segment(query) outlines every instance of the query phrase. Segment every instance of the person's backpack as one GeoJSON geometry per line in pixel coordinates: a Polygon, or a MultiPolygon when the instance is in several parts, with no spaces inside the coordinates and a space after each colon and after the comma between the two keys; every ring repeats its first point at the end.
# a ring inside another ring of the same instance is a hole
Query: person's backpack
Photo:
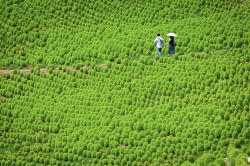
{"type": "Polygon", "coordinates": [[[176,46],[176,42],[174,40],[173,45],[174,46],[176,46]]]}

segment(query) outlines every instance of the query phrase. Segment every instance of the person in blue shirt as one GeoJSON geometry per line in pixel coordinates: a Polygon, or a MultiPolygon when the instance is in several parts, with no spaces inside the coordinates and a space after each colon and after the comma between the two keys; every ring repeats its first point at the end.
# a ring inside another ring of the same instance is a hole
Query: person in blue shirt
{"type": "Polygon", "coordinates": [[[160,37],[160,34],[157,34],[157,37],[154,41],[154,43],[157,43],[155,45],[157,49],[157,52],[160,57],[162,57],[161,53],[162,47],[162,46],[164,43],[164,41],[162,37],[160,37]]]}

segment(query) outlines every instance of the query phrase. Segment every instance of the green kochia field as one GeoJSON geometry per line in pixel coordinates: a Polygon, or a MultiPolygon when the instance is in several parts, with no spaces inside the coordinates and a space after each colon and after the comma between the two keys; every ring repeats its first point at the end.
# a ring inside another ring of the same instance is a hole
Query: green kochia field
{"type": "MultiPolygon", "coordinates": [[[[71,66],[76,63],[91,62],[96,61],[99,63],[106,60],[119,62],[121,59],[132,58],[138,58],[142,55],[155,56],[156,52],[153,42],[159,32],[164,38],[166,43],[167,39],[165,35],[170,32],[178,34],[176,50],[176,54],[188,54],[192,52],[204,52],[209,53],[216,50],[228,50],[232,48],[248,48],[249,42],[249,1],[244,1],[238,0],[221,2],[223,1],[187,0],[181,0],[175,1],[169,0],[161,1],[157,0],[153,1],[149,0],[143,1],[134,0],[130,1],[112,1],[104,0],[98,1],[90,0],[86,1],[82,0],[73,1],[31,0],[1,0],[0,13],[0,68],[14,69],[18,67],[36,66],[38,64],[42,64],[50,68],[60,65],[71,66]]],[[[168,50],[163,48],[163,55],[168,56],[168,50]]]]}
{"type": "Polygon", "coordinates": [[[109,67],[104,68],[97,65],[88,75],[67,70],[69,74],[55,71],[51,74],[40,73],[41,76],[19,72],[15,75],[5,74],[1,81],[1,95],[5,95],[10,98],[1,98],[1,130],[0,157],[2,165],[21,165],[25,163],[59,165],[91,164],[112,165],[169,164],[179,165],[187,161],[205,165],[209,161],[223,162],[223,158],[229,157],[230,161],[244,163],[247,155],[249,156],[250,121],[249,106],[250,97],[249,80],[249,59],[242,58],[242,54],[237,53],[223,56],[219,54],[197,58],[189,56],[183,56],[179,61],[171,58],[163,58],[163,62],[154,62],[146,56],[140,58],[139,63],[133,62],[124,63],[119,67],[115,64],[109,67]]]}
{"type": "Polygon", "coordinates": [[[53,1],[49,0],[35,1],[21,0],[1,1],[0,11],[0,69],[15,69],[3,74],[0,79],[0,166],[21,165],[129,165],[224,166],[229,162],[230,166],[245,166],[250,155],[250,92],[249,15],[249,1],[236,0],[228,2],[199,0],[157,1],[109,1],[105,0],[95,1],[53,1]],[[167,49],[163,49],[163,58],[158,58],[153,42],[158,32],[164,36],[169,32],[174,32],[178,35],[175,57],[169,57],[167,49]],[[22,72],[21,68],[29,68],[30,72],[22,72]],[[43,67],[47,68],[48,73],[43,71],[43,67]],[[75,67],[67,70],[67,66],[75,67]]]}

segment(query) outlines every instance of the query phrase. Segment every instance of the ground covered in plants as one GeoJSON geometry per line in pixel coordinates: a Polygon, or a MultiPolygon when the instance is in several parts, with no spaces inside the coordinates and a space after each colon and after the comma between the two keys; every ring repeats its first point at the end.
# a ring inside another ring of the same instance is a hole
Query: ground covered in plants
{"type": "Polygon", "coordinates": [[[197,0],[159,1],[143,1],[135,0],[131,1],[83,0],[72,1],[30,0],[1,0],[0,11],[0,67],[1,71],[0,84],[0,165],[131,165],[181,165],[222,166],[230,164],[230,166],[247,165],[247,158],[250,154],[250,103],[250,87],[249,20],[249,1],[234,0],[229,2],[197,0]],[[164,36],[169,32],[175,32],[178,36],[175,57],[168,56],[168,49],[163,49],[163,57],[159,59],[153,42],[158,32],[164,36]]]}

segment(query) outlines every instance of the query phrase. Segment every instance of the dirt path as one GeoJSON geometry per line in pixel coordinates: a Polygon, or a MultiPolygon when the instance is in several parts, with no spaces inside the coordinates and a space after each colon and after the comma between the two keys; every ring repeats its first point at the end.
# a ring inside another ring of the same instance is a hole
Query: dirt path
{"type": "Polygon", "coordinates": [[[229,163],[229,162],[228,158],[224,158],[224,160],[227,166],[231,165],[229,163]]]}
{"type": "MultiPolygon", "coordinates": [[[[13,74],[13,70],[0,70],[0,77],[2,77],[4,73],[6,73],[13,74]]],[[[24,73],[28,73],[27,72],[31,73],[30,70],[30,69],[22,69],[20,70],[24,73]]],[[[41,68],[40,71],[44,71],[47,75],[48,74],[48,70],[45,68],[41,68]]],[[[214,53],[222,52],[229,51],[227,50],[216,50],[218,51],[214,51],[214,53]]],[[[86,68],[88,69],[88,71],[92,69],[90,66],[83,66],[83,69],[86,68]]],[[[80,70],[76,70],[75,68],[71,67],[67,67],[67,69],[72,69],[78,71],[76,72],[80,72],[80,70]]],[[[99,64],[99,66],[104,67],[106,67],[106,64],[99,64]]],[[[135,62],[139,63],[139,60],[135,60],[135,62]]],[[[201,52],[200,54],[205,54],[205,52],[201,52]]],[[[119,66],[122,64],[116,64],[119,66]]],[[[56,70],[58,70],[58,68],[53,69],[56,70]]],[[[154,58],[153,61],[156,61],[154,58]]],[[[186,55],[190,55],[188,54],[184,54],[186,55]]],[[[180,56],[184,56],[184,55],[180,55],[180,56]]],[[[31,66],[29,67],[31,68],[31,66]]]]}
{"type": "MultiPolygon", "coordinates": [[[[0,76],[2,77],[4,73],[6,73],[13,74],[13,70],[0,70],[0,76]]],[[[31,69],[25,69],[21,70],[23,73],[31,73],[30,70],[31,69]]]]}
{"type": "MultiPolygon", "coordinates": [[[[0,77],[2,77],[4,73],[9,73],[11,75],[13,74],[13,70],[0,70],[0,77]]],[[[20,71],[24,73],[31,73],[30,69],[21,69],[20,71]]],[[[40,71],[44,71],[47,75],[49,73],[47,69],[45,68],[40,68],[40,71]]],[[[80,70],[77,70],[73,67],[68,67],[65,69],[76,70],[79,74],[80,72],[80,70]]],[[[92,69],[90,66],[84,66],[82,67],[83,69],[86,68],[88,69],[88,71],[92,69]]],[[[99,66],[104,67],[106,67],[106,64],[99,64],[99,66]]],[[[54,68],[55,71],[60,69],[58,69],[58,68],[54,68]]],[[[119,66],[122,64],[116,64],[119,66]]],[[[65,71],[64,73],[66,73],[65,71]]]]}
{"type": "Polygon", "coordinates": [[[124,148],[127,149],[129,147],[124,145],[126,144],[119,144],[119,146],[124,148]]]}
{"type": "MultiPolygon", "coordinates": [[[[0,70],[0,77],[2,77],[4,73],[9,73],[11,76],[13,74],[13,70],[0,70]]],[[[30,69],[21,69],[20,71],[24,73],[31,73],[30,69]]],[[[40,71],[44,71],[47,75],[49,73],[47,69],[45,68],[41,68],[40,71]]],[[[74,70],[76,70],[79,74],[80,72],[80,70],[77,70],[73,67],[67,67],[67,69],[74,70]]],[[[88,71],[92,69],[90,66],[83,66],[83,69],[86,68],[88,69],[88,71]]],[[[102,64],[99,66],[106,67],[106,65],[104,64],[102,64]]],[[[55,71],[60,69],[57,68],[54,69],[55,71]]]]}

